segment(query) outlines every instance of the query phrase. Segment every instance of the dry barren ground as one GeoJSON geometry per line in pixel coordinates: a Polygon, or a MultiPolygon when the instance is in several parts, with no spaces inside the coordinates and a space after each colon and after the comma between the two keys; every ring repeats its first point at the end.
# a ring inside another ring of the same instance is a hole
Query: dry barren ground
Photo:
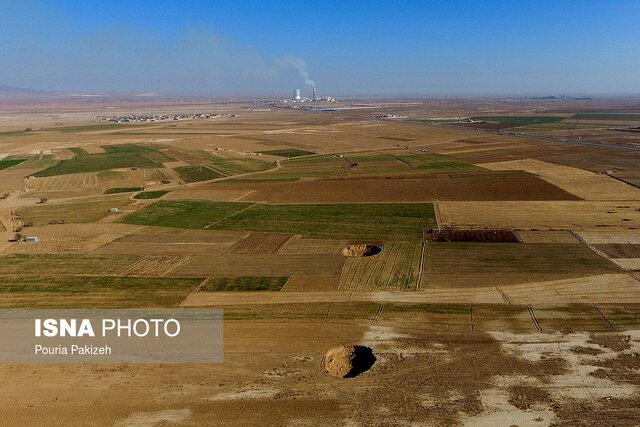
{"type": "MultiPolygon", "coordinates": [[[[438,331],[398,325],[380,325],[360,320],[318,323],[300,319],[284,323],[269,321],[227,321],[225,327],[225,359],[222,365],[75,365],[34,366],[2,365],[0,371],[6,382],[0,400],[4,423],[62,425],[91,423],[98,418],[104,424],[129,425],[198,424],[239,425],[273,424],[282,425],[460,424],[473,425],[570,425],[635,424],[640,420],[637,408],[640,397],[640,378],[637,373],[640,336],[636,330],[606,333],[548,333],[512,331],[506,323],[501,325],[501,332],[480,332],[438,331]],[[334,379],[320,369],[321,353],[337,342],[351,342],[369,346],[375,354],[376,362],[370,370],[353,379],[334,379]],[[41,386],[34,390],[34,381],[41,386]]],[[[454,322],[458,315],[452,310],[434,316],[454,322]]],[[[491,318],[491,312],[480,311],[479,317],[491,318]]]]}
{"type": "Polygon", "coordinates": [[[481,164],[486,168],[492,170],[520,170],[529,172],[537,175],[549,182],[585,200],[640,200],[640,189],[605,175],[567,166],[559,165],[538,160],[527,159],[521,160],[481,164]]]}
{"type": "Polygon", "coordinates": [[[636,201],[538,201],[516,202],[505,201],[485,202],[474,202],[444,201],[438,203],[441,225],[465,228],[501,228],[530,230],[534,229],[551,230],[598,230],[602,231],[617,230],[622,230],[640,226],[640,203],[636,201]]]}

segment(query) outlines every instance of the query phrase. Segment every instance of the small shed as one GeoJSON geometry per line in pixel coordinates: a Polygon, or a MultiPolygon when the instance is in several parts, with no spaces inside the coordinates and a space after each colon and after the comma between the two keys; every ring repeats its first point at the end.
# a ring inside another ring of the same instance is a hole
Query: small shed
{"type": "Polygon", "coordinates": [[[113,207],[109,209],[109,212],[112,213],[118,213],[119,211],[120,210],[116,207],[113,207]]]}
{"type": "Polygon", "coordinates": [[[39,237],[35,236],[26,236],[25,238],[25,242],[28,243],[35,243],[39,242],[39,237]]]}

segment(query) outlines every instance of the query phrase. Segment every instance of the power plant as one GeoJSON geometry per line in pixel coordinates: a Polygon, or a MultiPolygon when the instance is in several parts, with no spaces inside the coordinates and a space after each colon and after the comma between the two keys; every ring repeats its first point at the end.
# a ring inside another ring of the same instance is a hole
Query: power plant
{"type": "Polygon", "coordinates": [[[329,96],[319,97],[318,96],[315,84],[310,84],[312,88],[312,94],[311,98],[302,95],[301,89],[297,88],[293,89],[293,94],[292,98],[287,100],[283,100],[282,102],[289,103],[296,103],[319,102],[328,103],[337,102],[334,98],[329,96]]]}

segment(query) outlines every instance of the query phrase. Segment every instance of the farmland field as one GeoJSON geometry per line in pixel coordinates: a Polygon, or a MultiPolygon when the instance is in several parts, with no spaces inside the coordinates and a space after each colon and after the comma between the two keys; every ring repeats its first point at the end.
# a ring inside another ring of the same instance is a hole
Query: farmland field
{"type": "Polygon", "coordinates": [[[117,255],[113,256],[107,255],[88,256],[76,255],[51,254],[43,255],[31,255],[15,254],[0,257],[0,277],[8,278],[10,276],[15,276],[27,272],[36,272],[41,271],[40,275],[48,275],[52,276],[61,275],[105,275],[114,274],[134,262],[139,258],[134,255],[117,255]]]}
{"type": "Polygon", "coordinates": [[[120,196],[106,199],[99,199],[68,203],[50,204],[25,208],[20,211],[25,222],[34,226],[41,225],[45,225],[56,221],[59,223],[88,223],[95,222],[110,215],[109,209],[114,208],[122,209],[131,203],[131,200],[125,197],[120,196]]]}
{"type": "Polygon", "coordinates": [[[205,166],[200,165],[198,166],[182,166],[174,168],[174,169],[180,176],[184,181],[189,183],[192,182],[204,181],[222,177],[224,175],[209,168],[205,166]]]}
{"type": "Polygon", "coordinates": [[[206,280],[203,286],[199,288],[199,292],[232,291],[276,291],[280,290],[289,277],[235,277],[233,278],[214,278],[206,280]]]}
{"type": "Polygon", "coordinates": [[[101,276],[57,276],[6,277],[2,278],[0,301],[0,307],[5,308],[30,307],[44,308],[127,307],[175,307],[200,283],[201,279],[192,279],[178,278],[166,279],[101,276]]]}
{"type": "Polygon", "coordinates": [[[348,204],[326,205],[270,205],[242,203],[229,203],[198,201],[160,201],[125,217],[123,221],[132,224],[163,226],[185,228],[205,228],[225,230],[262,231],[299,234],[310,237],[363,239],[367,238],[420,239],[424,228],[434,227],[435,223],[434,213],[432,204],[348,204]]]}
{"type": "Polygon", "coordinates": [[[37,177],[43,177],[67,174],[104,171],[112,169],[138,167],[139,168],[158,168],[162,167],[162,162],[170,160],[159,151],[144,146],[134,145],[111,145],[103,147],[106,153],[81,155],[70,159],[59,161],[56,165],[43,170],[33,175],[37,177]]]}
{"type": "Polygon", "coordinates": [[[634,355],[640,351],[640,190],[634,186],[640,173],[634,117],[638,115],[636,98],[577,100],[484,97],[338,100],[335,111],[314,111],[324,103],[281,103],[275,100],[213,102],[204,98],[114,97],[61,97],[55,107],[39,100],[0,109],[0,308],[151,307],[224,309],[224,361],[220,364],[46,364],[38,365],[0,364],[5,385],[0,402],[5,425],[88,424],[98,407],[101,423],[112,425],[218,424],[329,425],[578,425],[582,423],[627,425],[639,423],[640,380],[634,355]],[[370,369],[350,379],[333,378],[321,368],[326,350],[340,344],[367,346],[376,358],[370,369]],[[196,118],[122,124],[104,122],[117,115],[196,114],[196,118]],[[56,395],[33,393],[33,384],[56,395]],[[380,251],[365,252],[365,244],[379,246],[380,251]],[[251,111],[264,103],[270,111],[251,111]]]}
{"type": "Polygon", "coordinates": [[[104,194],[109,194],[124,193],[141,191],[143,189],[140,187],[115,187],[113,188],[109,188],[104,191],[104,194]]]}
{"type": "Polygon", "coordinates": [[[366,153],[349,153],[334,155],[315,155],[285,160],[281,169],[260,175],[260,179],[276,179],[310,177],[328,177],[351,176],[392,173],[409,173],[431,171],[465,169],[478,170],[479,168],[471,164],[450,159],[445,156],[420,152],[385,153],[377,152],[370,152],[366,153]]]}
{"type": "Polygon", "coordinates": [[[234,253],[243,254],[276,253],[293,235],[288,234],[258,233],[253,233],[238,242],[229,250],[234,253]]]}
{"type": "Polygon", "coordinates": [[[25,161],[25,159],[7,159],[3,160],[0,160],[0,170],[15,166],[25,161]]]}
{"type": "Polygon", "coordinates": [[[540,280],[552,280],[570,277],[585,276],[617,272],[621,271],[582,244],[543,243],[535,244],[485,243],[441,243],[431,242],[426,245],[424,272],[422,278],[421,287],[460,287],[491,285],[506,283],[523,283],[540,280]]]}
{"type": "Polygon", "coordinates": [[[472,120],[496,123],[505,127],[513,127],[540,124],[548,124],[562,122],[567,117],[559,116],[475,116],[470,118],[472,120]]]}
{"type": "Polygon", "coordinates": [[[420,242],[402,242],[388,241],[384,243],[382,252],[374,256],[349,258],[345,263],[339,284],[339,289],[348,291],[353,290],[411,290],[417,287],[418,272],[420,268],[422,246],[420,242]]]}
{"type": "Polygon", "coordinates": [[[262,185],[229,183],[211,184],[203,184],[199,189],[227,188],[252,190],[254,191],[242,200],[275,203],[336,203],[361,202],[424,202],[438,200],[580,200],[580,198],[532,174],[515,170],[517,171],[477,172],[458,172],[434,173],[396,177],[392,176],[373,176],[345,178],[330,178],[296,182],[263,182],[262,185]]]}
{"type": "Polygon", "coordinates": [[[317,154],[310,151],[301,150],[297,149],[284,149],[282,150],[272,150],[262,151],[259,153],[265,154],[288,158],[303,156],[317,154]]]}
{"type": "Polygon", "coordinates": [[[157,199],[163,196],[168,193],[170,192],[166,190],[159,190],[157,191],[144,191],[139,193],[134,196],[134,199],[157,199]]]}
{"type": "Polygon", "coordinates": [[[579,119],[577,120],[587,120],[610,121],[640,121],[640,114],[623,113],[619,114],[613,113],[579,113],[570,117],[571,120],[579,119]]]}
{"type": "Polygon", "coordinates": [[[227,217],[251,206],[251,204],[243,203],[221,203],[201,201],[159,201],[125,217],[122,221],[132,224],[184,228],[205,228],[227,217]]]}

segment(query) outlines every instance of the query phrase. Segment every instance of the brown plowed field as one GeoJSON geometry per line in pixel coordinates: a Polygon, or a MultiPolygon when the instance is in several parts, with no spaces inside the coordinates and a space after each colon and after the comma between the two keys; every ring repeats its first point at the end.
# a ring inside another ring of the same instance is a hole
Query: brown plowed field
{"type": "Polygon", "coordinates": [[[348,241],[346,240],[339,240],[319,239],[303,238],[300,236],[294,236],[283,245],[278,252],[281,254],[339,254],[342,249],[347,245],[348,241]]]}
{"type": "Polygon", "coordinates": [[[303,275],[339,275],[345,260],[341,255],[299,255],[261,254],[248,255],[224,254],[216,257],[215,263],[208,256],[195,255],[191,257],[190,261],[182,265],[170,273],[170,276],[179,277],[207,277],[211,276],[222,277],[253,276],[280,276],[303,275]]]}
{"type": "Polygon", "coordinates": [[[469,243],[431,243],[426,244],[425,263],[420,288],[438,288],[492,286],[554,280],[566,278],[620,272],[617,268],[582,244],[567,244],[543,243],[535,244],[469,243]]]}
{"type": "Polygon", "coordinates": [[[521,230],[516,233],[520,236],[524,243],[579,243],[579,241],[573,233],[569,231],[541,231],[521,230]]]}
{"type": "Polygon", "coordinates": [[[594,246],[595,248],[605,253],[608,257],[613,258],[640,258],[640,244],[599,244],[594,246]]]}
{"type": "Polygon", "coordinates": [[[572,167],[531,159],[486,163],[481,166],[491,170],[519,170],[529,172],[537,175],[549,182],[585,200],[640,200],[640,189],[624,183],[606,175],[596,173],[572,167]]]}
{"type": "Polygon", "coordinates": [[[281,292],[303,292],[332,291],[337,290],[340,276],[307,276],[295,275],[290,277],[281,290],[281,292]]]}
{"type": "Polygon", "coordinates": [[[146,256],[146,257],[120,271],[117,275],[120,276],[143,277],[163,277],[178,267],[186,263],[190,260],[190,256],[146,256]]]}
{"type": "Polygon", "coordinates": [[[107,244],[95,250],[95,253],[108,254],[137,254],[160,255],[203,254],[215,255],[223,253],[229,249],[233,243],[164,243],[160,244],[156,243],[132,243],[119,241],[107,244]]]}
{"type": "Polygon", "coordinates": [[[250,194],[254,190],[235,190],[231,189],[209,190],[201,190],[190,188],[185,188],[172,191],[163,197],[163,200],[185,200],[183,199],[196,200],[227,201],[230,202],[239,200],[250,194]]]}
{"type": "Polygon", "coordinates": [[[414,179],[410,178],[402,178],[332,179],[294,182],[230,184],[212,183],[200,189],[208,188],[212,190],[230,188],[256,190],[242,200],[249,201],[279,203],[329,203],[352,202],[419,202],[435,200],[579,200],[579,198],[531,174],[518,171],[507,171],[503,172],[455,172],[448,174],[438,173],[429,178],[414,179]]]}
{"type": "Polygon", "coordinates": [[[236,254],[274,254],[293,236],[289,234],[280,234],[255,232],[237,242],[230,248],[228,252],[236,254]]]}

